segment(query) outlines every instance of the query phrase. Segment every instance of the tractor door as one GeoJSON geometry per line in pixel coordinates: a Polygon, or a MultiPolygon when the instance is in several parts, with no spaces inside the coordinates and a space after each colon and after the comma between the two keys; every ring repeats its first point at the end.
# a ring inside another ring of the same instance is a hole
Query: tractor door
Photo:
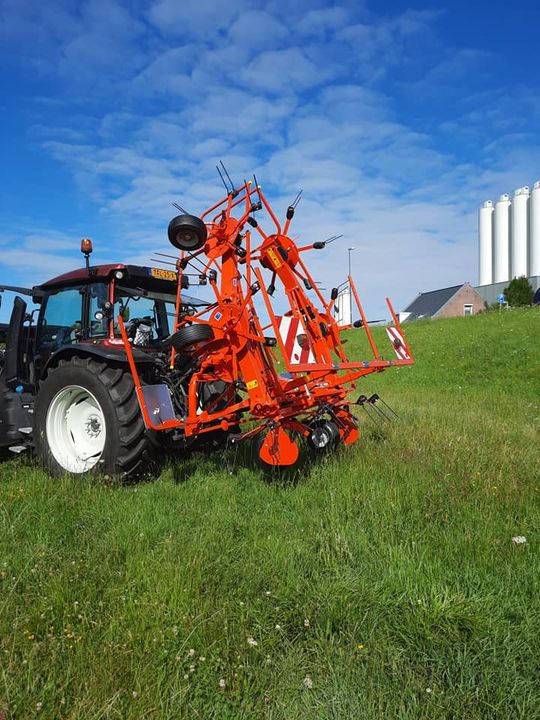
{"type": "Polygon", "coordinates": [[[3,373],[6,386],[12,390],[23,382],[28,382],[28,365],[25,361],[25,341],[24,324],[26,317],[27,304],[21,297],[15,296],[10,322],[7,329],[6,338],[6,344],[3,373]]]}
{"type": "Polygon", "coordinates": [[[62,348],[82,340],[86,331],[86,318],[83,312],[83,304],[86,294],[81,286],[65,288],[46,295],[42,303],[38,321],[35,350],[36,380],[39,380],[43,368],[51,355],[62,348]]]}

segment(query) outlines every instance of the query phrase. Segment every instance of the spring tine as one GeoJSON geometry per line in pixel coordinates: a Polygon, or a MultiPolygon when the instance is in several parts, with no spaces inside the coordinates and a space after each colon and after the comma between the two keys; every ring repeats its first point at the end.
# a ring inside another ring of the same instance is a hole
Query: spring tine
{"type": "Polygon", "coordinates": [[[301,199],[303,191],[302,188],[297,194],[291,205],[294,208],[296,208],[301,199]]]}
{"type": "Polygon", "coordinates": [[[222,160],[220,160],[220,163],[227,178],[231,186],[231,192],[234,192],[235,187],[233,182],[222,160]]]}
{"type": "Polygon", "coordinates": [[[370,412],[374,413],[372,415],[374,424],[378,427],[380,427],[381,422],[384,422],[384,417],[381,416],[380,413],[374,412],[370,409],[370,412]]]}
{"type": "Polygon", "coordinates": [[[379,398],[378,394],[374,394],[367,400],[367,404],[368,404],[372,407],[374,412],[379,416],[385,420],[389,422],[389,418],[386,414],[381,408],[376,405],[376,403],[379,398]]]}
{"type": "Polygon", "coordinates": [[[227,194],[229,194],[230,191],[225,181],[221,171],[218,165],[216,165],[216,168],[218,172],[227,194]]]}
{"type": "Polygon", "coordinates": [[[368,410],[366,405],[362,405],[361,407],[363,408],[369,420],[376,426],[378,426],[378,424],[374,417],[372,415],[368,410]]]}
{"type": "Polygon", "coordinates": [[[377,407],[374,403],[372,406],[373,408],[385,421],[390,422],[391,418],[379,407],[377,407]]]}
{"type": "Polygon", "coordinates": [[[379,398],[381,401],[386,407],[393,415],[396,419],[399,417],[395,411],[381,398],[379,398]]]}
{"type": "Polygon", "coordinates": [[[255,187],[257,191],[257,194],[259,198],[259,201],[262,203],[260,188],[255,174],[253,172],[253,179],[255,187]]]}
{"type": "Polygon", "coordinates": [[[327,245],[333,242],[338,239],[342,238],[343,237],[342,233],[341,235],[336,235],[332,236],[323,242],[327,243],[325,244],[327,245]]]}
{"type": "Polygon", "coordinates": [[[176,267],[176,263],[171,262],[159,259],[160,258],[156,258],[150,257],[150,262],[156,263],[158,264],[167,265],[171,266],[176,267]]]}

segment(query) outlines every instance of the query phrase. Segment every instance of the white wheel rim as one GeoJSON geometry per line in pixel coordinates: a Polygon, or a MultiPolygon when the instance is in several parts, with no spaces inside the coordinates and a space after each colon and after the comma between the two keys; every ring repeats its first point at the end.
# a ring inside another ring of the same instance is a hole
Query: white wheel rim
{"type": "Polygon", "coordinates": [[[48,444],[52,454],[61,467],[71,473],[84,473],[94,468],[101,458],[106,443],[106,424],[101,406],[91,392],[81,386],[67,386],[58,392],[48,408],[46,420],[46,432],[48,444]]]}
{"type": "Polygon", "coordinates": [[[316,427],[312,432],[311,438],[313,443],[317,449],[324,449],[329,445],[330,441],[330,435],[327,429],[322,427],[316,427]]]}

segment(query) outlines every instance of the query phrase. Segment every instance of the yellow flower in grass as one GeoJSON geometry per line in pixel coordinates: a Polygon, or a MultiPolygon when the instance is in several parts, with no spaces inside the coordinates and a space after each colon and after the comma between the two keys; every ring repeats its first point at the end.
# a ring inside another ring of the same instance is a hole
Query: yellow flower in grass
{"type": "Polygon", "coordinates": [[[356,645],[358,651],[361,651],[365,649],[365,645],[361,643],[360,643],[356,645]]]}

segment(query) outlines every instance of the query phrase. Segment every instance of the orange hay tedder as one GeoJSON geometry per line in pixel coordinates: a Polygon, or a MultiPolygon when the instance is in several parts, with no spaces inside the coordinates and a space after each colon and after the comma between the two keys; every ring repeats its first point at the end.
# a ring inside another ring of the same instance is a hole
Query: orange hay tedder
{"type": "MultiPolygon", "coordinates": [[[[337,288],[326,301],[312,278],[303,259],[306,252],[325,248],[325,241],[299,247],[288,233],[300,195],[288,208],[283,223],[279,221],[256,180],[236,188],[226,185],[227,196],[198,217],[183,212],[170,222],[168,230],[169,241],[180,253],[172,257],[177,271],[176,309],[173,333],[160,344],[167,353],[169,376],[164,383],[150,384],[142,378],[133,345],[137,345],[121,313],[117,320],[145,426],[150,431],[166,432],[186,440],[217,431],[226,434],[233,443],[249,438],[256,440],[260,459],[269,466],[292,466],[300,456],[296,438],[303,436],[314,451],[328,450],[339,443],[354,444],[359,433],[348,395],[360,377],[394,366],[410,365],[414,362],[389,299],[387,303],[394,323],[387,331],[398,359],[384,360],[378,351],[351,276],[348,280],[360,319],[347,327],[339,326],[333,314],[337,288]],[[374,359],[358,361],[346,357],[340,334],[351,327],[360,328],[367,336],[374,359]],[[210,286],[216,299],[201,309],[190,306],[182,297],[194,274],[198,284],[210,286]],[[274,293],[280,288],[284,293],[288,309],[278,314],[274,307],[274,293]],[[264,215],[268,229],[258,221],[259,214],[264,215]],[[188,382],[182,382],[185,367],[188,371],[188,382]],[[280,357],[286,371],[279,371],[280,357]]],[[[355,404],[373,403],[379,398],[360,396],[355,404]]]]}

